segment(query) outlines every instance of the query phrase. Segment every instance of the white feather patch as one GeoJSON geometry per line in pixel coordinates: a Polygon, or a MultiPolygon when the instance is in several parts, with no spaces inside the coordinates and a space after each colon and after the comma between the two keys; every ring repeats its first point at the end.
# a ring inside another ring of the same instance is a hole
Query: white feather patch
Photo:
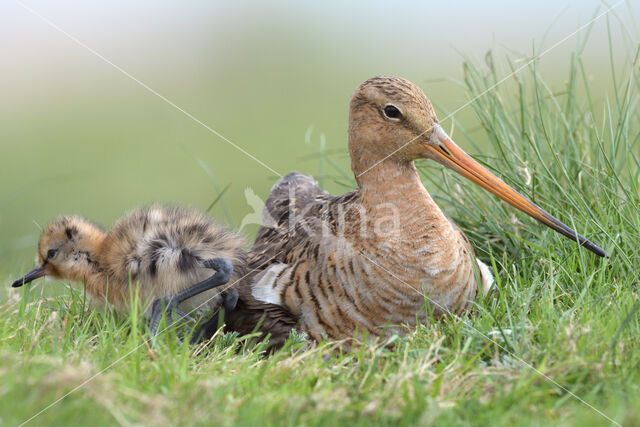
{"type": "Polygon", "coordinates": [[[288,264],[275,264],[256,277],[256,281],[253,285],[252,292],[253,297],[260,301],[277,305],[282,305],[282,301],[280,299],[280,294],[277,289],[277,284],[275,280],[278,274],[284,269],[288,267],[288,264]]]}
{"type": "Polygon", "coordinates": [[[476,259],[480,272],[482,284],[483,294],[485,296],[493,289],[495,281],[494,282],[494,277],[489,266],[478,259],[476,259]]]}

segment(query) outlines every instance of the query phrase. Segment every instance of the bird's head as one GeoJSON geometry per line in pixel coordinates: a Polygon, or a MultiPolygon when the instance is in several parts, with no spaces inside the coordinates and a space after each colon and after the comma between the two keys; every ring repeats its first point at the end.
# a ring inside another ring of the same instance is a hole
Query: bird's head
{"type": "Polygon", "coordinates": [[[457,146],[440,126],[432,105],[422,90],[414,84],[405,79],[394,77],[374,77],[361,84],[356,90],[351,99],[349,118],[349,150],[352,161],[352,168],[358,182],[362,182],[364,175],[376,173],[376,168],[381,164],[395,163],[399,165],[407,165],[418,159],[432,159],[484,188],[508,203],[558,232],[576,241],[600,256],[607,256],[603,250],[521,195],[473,159],[457,146]]]}
{"type": "Polygon", "coordinates": [[[65,216],[53,222],[45,228],[39,240],[36,261],[37,266],[24,276],[14,281],[12,287],[19,287],[43,276],[50,276],[56,278],[70,280],[82,280],[91,269],[95,254],[104,237],[103,231],[98,227],[84,218],[73,216],[65,216]]]}

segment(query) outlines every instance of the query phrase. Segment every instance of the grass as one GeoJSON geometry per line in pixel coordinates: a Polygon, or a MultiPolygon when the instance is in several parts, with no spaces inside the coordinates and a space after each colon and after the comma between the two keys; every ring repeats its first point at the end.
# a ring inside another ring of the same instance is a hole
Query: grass
{"type": "MultiPolygon", "coordinates": [[[[0,425],[20,424],[44,409],[32,422],[52,424],[89,423],[93,425],[130,424],[353,424],[522,425],[573,424],[610,425],[610,419],[625,425],[640,424],[640,304],[639,300],[640,182],[640,78],[636,53],[620,68],[612,67],[612,95],[602,102],[594,100],[580,50],[573,57],[564,88],[549,88],[533,63],[509,81],[483,95],[472,105],[482,128],[468,130],[456,124],[454,136],[459,142],[487,134],[491,155],[477,157],[517,189],[610,252],[611,259],[601,259],[512,210],[483,191],[430,163],[420,164],[426,185],[471,237],[480,257],[494,266],[498,293],[478,301],[474,316],[418,326],[397,339],[394,351],[380,345],[358,348],[352,354],[335,355],[330,342],[311,347],[299,336],[292,336],[284,349],[267,358],[261,346],[251,346],[242,337],[219,335],[207,346],[191,347],[178,345],[174,333],[165,334],[154,351],[145,342],[148,327],[135,311],[125,314],[87,309],[82,291],[68,285],[56,293],[51,286],[36,285],[9,292],[0,308],[0,425]]],[[[485,66],[466,62],[464,85],[470,98],[483,93],[514,67],[508,62],[500,63],[489,56],[485,66]]],[[[320,158],[324,177],[348,185],[350,177],[324,151],[320,158]]],[[[23,271],[2,271],[3,276],[18,277],[23,271]]]]}

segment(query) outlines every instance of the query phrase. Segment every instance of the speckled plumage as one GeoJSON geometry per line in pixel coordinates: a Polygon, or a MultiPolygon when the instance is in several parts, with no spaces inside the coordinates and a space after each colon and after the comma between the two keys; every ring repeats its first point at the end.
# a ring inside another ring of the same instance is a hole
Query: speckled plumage
{"type": "MultiPolygon", "coordinates": [[[[246,259],[245,242],[242,237],[225,229],[197,210],[164,206],[150,206],[134,210],[115,223],[108,233],[84,218],[76,216],[63,217],[50,224],[43,232],[38,245],[38,264],[46,275],[75,282],[82,282],[92,300],[98,304],[108,304],[120,310],[129,309],[134,288],[138,287],[143,310],[148,314],[154,300],[171,296],[211,276],[215,272],[203,265],[203,261],[215,258],[227,258],[233,264],[233,274],[229,284],[231,293],[246,273],[246,259]]],[[[181,306],[187,312],[199,307],[204,311],[216,311],[221,303],[220,289],[211,289],[185,301],[181,306]]]]}

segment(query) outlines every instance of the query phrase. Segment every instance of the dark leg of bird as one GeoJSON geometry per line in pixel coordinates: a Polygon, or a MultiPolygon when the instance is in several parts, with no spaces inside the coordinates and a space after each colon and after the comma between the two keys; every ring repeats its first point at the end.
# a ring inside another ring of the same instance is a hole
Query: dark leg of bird
{"type": "MultiPolygon", "coordinates": [[[[216,273],[212,276],[174,295],[156,300],[153,305],[150,322],[150,330],[152,338],[156,337],[159,322],[162,316],[163,310],[166,310],[167,322],[168,327],[172,327],[172,311],[176,311],[181,317],[187,320],[194,320],[176,307],[184,301],[194,296],[206,291],[225,284],[229,281],[233,270],[233,266],[229,260],[222,258],[216,258],[202,262],[206,268],[216,269],[216,273]]],[[[233,292],[226,291],[224,303],[225,308],[233,302],[233,309],[237,300],[237,293],[234,289],[233,292]],[[228,301],[228,294],[236,295],[228,301]]]]}
{"type": "MultiPolygon", "coordinates": [[[[217,331],[220,326],[220,318],[221,310],[219,310],[199,328],[195,332],[191,339],[191,344],[197,344],[201,339],[210,337],[217,331]]],[[[230,289],[222,293],[223,299],[223,307],[225,311],[225,314],[234,310],[238,300],[238,294],[236,289],[230,289]]]]}
{"type": "Polygon", "coordinates": [[[200,327],[196,330],[190,340],[190,344],[197,344],[202,339],[211,337],[217,330],[219,326],[220,318],[220,309],[215,314],[200,327]]]}
{"type": "Polygon", "coordinates": [[[233,288],[231,289],[226,290],[228,291],[223,292],[223,305],[227,313],[228,312],[233,311],[235,308],[237,304],[238,298],[238,294],[237,289],[233,288]]]}
{"type": "MultiPolygon", "coordinates": [[[[163,299],[158,299],[154,301],[152,308],[151,317],[149,323],[151,337],[154,342],[156,337],[160,319],[161,319],[163,310],[163,299]]],[[[169,319],[166,320],[169,321],[169,319]]]]}

